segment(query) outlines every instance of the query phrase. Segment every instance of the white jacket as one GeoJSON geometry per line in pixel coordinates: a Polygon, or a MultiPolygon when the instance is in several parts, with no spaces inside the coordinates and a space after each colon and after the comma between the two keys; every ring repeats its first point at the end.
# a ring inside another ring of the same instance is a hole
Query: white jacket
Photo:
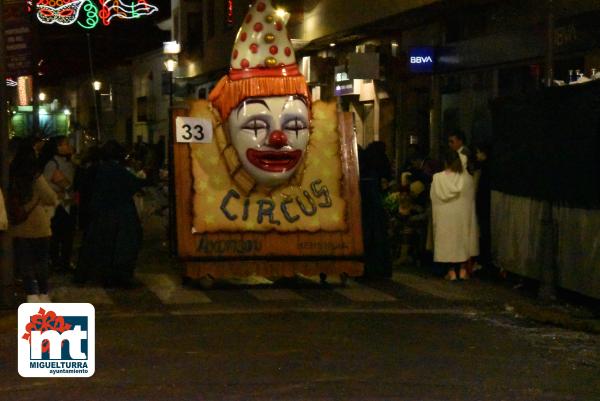
{"type": "Polygon", "coordinates": [[[478,255],[479,251],[478,240],[478,228],[476,218],[474,181],[472,176],[466,172],[461,174],[449,171],[444,171],[434,175],[430,193],[432,204],[434,261],[439,262],[457,263],[467,261],[470,257],[478,255]]]}

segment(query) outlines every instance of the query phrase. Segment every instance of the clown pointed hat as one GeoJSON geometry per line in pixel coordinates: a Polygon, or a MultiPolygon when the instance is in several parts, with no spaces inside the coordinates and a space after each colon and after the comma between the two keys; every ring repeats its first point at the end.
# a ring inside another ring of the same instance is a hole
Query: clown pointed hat
{"type": "Polygon", "coordinates": [[[283,18],[277,14],[270,0],[254,0],[236,36],[231,56],[229,73],[221,79],[210,94],[209,99],[218,110],[223,120],[227,119],[232,109],[246,98],[292,95],[303,96],[309,102],[308,87],[304,78],[299,72],[294,53],[283,18]]]}

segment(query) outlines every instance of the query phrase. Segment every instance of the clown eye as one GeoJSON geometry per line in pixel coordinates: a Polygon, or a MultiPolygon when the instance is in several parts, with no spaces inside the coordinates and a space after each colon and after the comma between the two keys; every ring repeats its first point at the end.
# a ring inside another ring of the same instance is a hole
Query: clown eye
{"type": "Polygon", "coordinates": [[[68,17],[73,15],[74,14],[74,10],[72,9],[64,9],[59,12],[59,15],[62,17],[68,17]]]}
{"type": "Polygon", "coordinates": [[[255,137],[258,137],[260,135],[266,135],[268,130],[268,125],[265,121],[258,119],[254,119],[249,121],[243,126],[242,125],[242,129],[250,132],[254,134],[255,137]]]}
{"type": "Polygon", "coordinates": [[[297,137],[300,130],[301,131],[307,128],[307,127],[306,123],[302,120],[296,117],[285,124],[283,128],[286,131],[291,131],[295,133],[297,137]]]}

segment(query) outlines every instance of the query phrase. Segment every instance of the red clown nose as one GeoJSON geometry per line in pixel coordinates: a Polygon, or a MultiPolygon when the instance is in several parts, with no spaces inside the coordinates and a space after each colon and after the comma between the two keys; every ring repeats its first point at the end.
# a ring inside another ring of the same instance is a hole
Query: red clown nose
{"type": "Polygon", "coordinates": [[[281,131],[278,130],[274,131],[270,134],[268,142],[269,146],[273,147],[274,148],[279,149],[287,145],[288,142],[286,134],[281,131]]]}

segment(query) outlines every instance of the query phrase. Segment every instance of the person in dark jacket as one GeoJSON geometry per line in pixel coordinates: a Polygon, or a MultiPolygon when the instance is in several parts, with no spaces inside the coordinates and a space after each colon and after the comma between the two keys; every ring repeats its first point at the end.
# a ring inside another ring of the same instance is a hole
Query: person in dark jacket
{"type": "Polygon", "coordinates": [[[138,178],[128,171],[124,165],[125,149],[115,141],[109,141],[102,148],[103,162],[98,166],[90,206],[90,219],[88,228],[84,236],[78,267],[77,281],[84,282],[91,278],[100,278],[106,286],[130,287],[133,283],[133,275],[142,239],[142,227],[133,200],[133,195],[145,185],[146,181],[138,178]]]}
{"type": "Polygon", "coordinates": [[[484,143],[480,143],[475,146],[476,162],[475,163],[477,183],[476,194],[476,206],[477,220],[479,225],[480,233],[479,241],[480,253],[478,259],[479,264],[489,273],[492,266],[491,259],[491,229],[490,225],[491,207],[491,190],[489,166],[488,158],[490,153],[489,146],[484,143]]]}
{"type": "Polygon", "coordinates": [[[391,178],[390,162],[385,153],[385,144],[381,142],[372,142],[365,151],[359,154],[360,172],[360,188],[361,196],[363,236],[365,264],[364,278],[390,278],[392,273],[392,265],[390,247],[387,231],[387,217],[383,205],[383,192],[382,183],[391,178]]]}
{"type": "Polygon", "coordinates": [[[86,231],[90,220],[90,208],[97,170],[100,162],[100,149],[96,146],[91,146],[85,153],[80,166],[76,171],[73,186],[78,199],[79,213],[78,225],[80,230],[84,232],[86,231]]]}

